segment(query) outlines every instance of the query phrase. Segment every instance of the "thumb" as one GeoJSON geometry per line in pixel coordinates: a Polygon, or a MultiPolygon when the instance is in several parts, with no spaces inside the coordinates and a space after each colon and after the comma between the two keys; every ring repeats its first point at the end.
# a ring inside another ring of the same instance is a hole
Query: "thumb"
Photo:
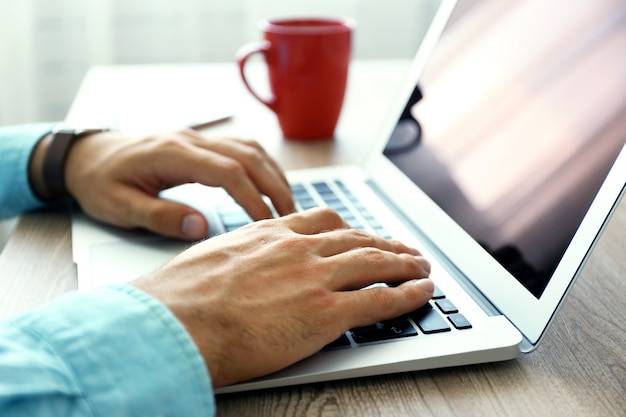
{"type": "Polygon", "coordinates": [[[187,240],[198,240],[203,238],[207,235],[209,226],[206,218],[198,211],[186,205],[168,200],[156,198],[147,198],[141,203],[145,207],[137,211],[140,218],[135,219],[139,225],[156,233],[171,237],[180,238],[187,240]]]}

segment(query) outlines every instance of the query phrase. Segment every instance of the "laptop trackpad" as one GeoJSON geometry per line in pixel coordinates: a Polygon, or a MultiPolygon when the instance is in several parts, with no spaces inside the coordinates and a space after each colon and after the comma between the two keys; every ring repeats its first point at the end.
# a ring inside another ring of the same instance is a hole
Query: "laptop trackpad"
{"type": "Polygon", "coordinates": [[[138,278],[158,268],[189,246],[188,242],[155,236],[143,239],[127,240],[93,245],[89,248],[92,286],[96,286],[117,283],[126,283],[138,278]]]}

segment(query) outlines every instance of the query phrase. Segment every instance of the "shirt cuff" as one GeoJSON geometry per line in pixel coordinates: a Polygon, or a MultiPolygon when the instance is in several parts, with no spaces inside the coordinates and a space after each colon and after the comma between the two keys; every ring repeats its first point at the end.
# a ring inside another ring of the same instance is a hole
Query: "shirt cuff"
{"type": "Polygon", "coordinates": [[[55,124],[51,123],[38,123],[3,127],[0,130],[0,175],[3,179],[3,184],[0,184],[0,200],[4,204],[0,204],[0,218],[8,218],[26,211],[42,207],[46,205],[43,201],[36,197],[31,188],[29,178],[29,166],[30,158],[35,147],[41,138],[52,131],[55,124]]]}
{"type": "Polygon", "coordinates": [[[85,399],[95,415],[108,416],[116,415],[133,416],[206,416],[215,414],[215,403],[210,377],[206,366],[197,348],[183,326],[168,309],[156,300],[134,287],[119,285],[98,288],[89,292],[78,292],[61,297],[39,310],[39,314],[22,316],[19,325],[28,327],[30,331],[38,333],[66,363],[84,394],[85,399]]]}

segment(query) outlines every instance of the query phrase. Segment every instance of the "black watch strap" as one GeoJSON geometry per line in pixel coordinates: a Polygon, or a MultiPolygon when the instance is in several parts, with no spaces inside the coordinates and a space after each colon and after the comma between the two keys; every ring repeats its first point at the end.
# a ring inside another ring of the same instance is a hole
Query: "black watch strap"
{"type": "Polygon", "coordinates": [[[66,188],[64,174],[67,157],[70,149],[76,140],[88,135],[105,131],[108,129],[83,129],[79,130],[73,129],[60,129],[53,132],[51,141],[45,154],[42,167],[43,181],[47,191],[50,200],[54,200],[67,197],[69,194],[66,188]]]}

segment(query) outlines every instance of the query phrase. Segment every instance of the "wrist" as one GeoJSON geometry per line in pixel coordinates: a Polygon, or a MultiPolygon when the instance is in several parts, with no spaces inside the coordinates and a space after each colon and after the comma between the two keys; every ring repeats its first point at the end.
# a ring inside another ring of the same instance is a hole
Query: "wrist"
{"type": "Polygon", "coordinates": [[[85,129],[81,130],[67,129],[59,129],[43,137],[34,149],[29,168],[29,177],[33,191],[39,198],[45,201],[50,201],[62,199],[70,195],[66,187],[65,176],[65,167],[70,150],[76,141],[89,135],[105,131],[107,129],[85,129]]]}
{"type": "Polygon", "coordinates": [[[45,181],[43,175],[43,163],[45,155],[52,138],[52,134],[50,133],[42,137],[34,148],[29,164],[29,169],[28,176],[30,185],[33,192],[38,198],[45,201],[48,200],[52,200],[45,185],[45,181]]]}

